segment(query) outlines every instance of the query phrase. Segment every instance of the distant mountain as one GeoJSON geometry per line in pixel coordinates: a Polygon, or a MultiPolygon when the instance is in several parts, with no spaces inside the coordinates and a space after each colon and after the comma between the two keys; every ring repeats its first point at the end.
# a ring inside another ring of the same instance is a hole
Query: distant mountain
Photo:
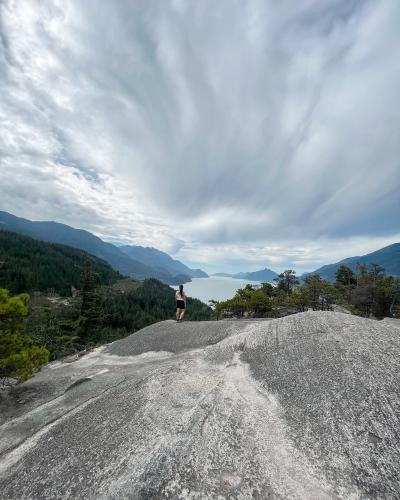
{"type": "Polygon", "coordinates": [[[191,277],[194,278],[207,278],[208,276],[208,274],[202,270],[200,269],[190,269],[191,271],[191,277]]]}
{"type": "Polygon", "coordinates": [[[73,228],[64,224],[50,221],[31,221],[26,219],[20,218],[6,212],[0,211],[0,229],[12,231],[29,236],[33,238],[54,243],[62,244],[81,249],[108,262],[114,269],[127,276],[134,277],[139,279],[150,278],[155,278],[167,284],[178,284],[190,281],[190,277],[185,275],[175,276],[171,275],[167,270],[155,269],[131,258],[119,249],[110,243],[106,243],[96,236],[87,231],[73,228]]]}
{"type": "Polygon", "coordinates": [[[173,275],[185,275],[193,278],[208,277],[208,275],[203,271],[199,269],[191,269],[178,260],[176,260],[166,253],[152,247],[146,247],[130,245],[128,246],[122,246],[118,248],[130,257],[146,265],[159,269],[167,270],[169,272],[173,275]]]}
{"type": "Polygon", "coordinates": [[[267,268],[265,268],[265,269],[253,272],[238,273],[232,277],[236,278],[245,279],[257,281],[262,281],[267,282],[271,281],[275,278],[277,277],[277,273],[267,268]]]}
{"type": "Polygon", "coordinates": [[[45,292],[52,290],[61,295],[67,296],[71,295],[71,287],[80,288],[82,271],[86,261],[90,261],[92,269],[98,276],[100,285],[110,285],[123,277],[120,273],[114,270],[108,263],[81,250],[67,246],[40,241],[12,232],[0,230],[0,288],[5,288],[15,293],[38,291],[45,292]]]}
{"type": "Polygon", "coordinates": [[[357,264],[377,264],[385,269],[386,274],[396,276],[400,276],[400,243],[395,243],[393,244],[371,253],[361,256],[357,256],[344,259],[336,263],[323,266],[310,273],[305,273],[300,277],[304,279],[307,275],[319,274],[323,279],[334,283],[336,270],[342,265],[346,265],[354,271],[356,271],[357,264]]]}
{"type": "Polygon", "coordinates": [[[223,273],[216,273],[212,276],[229,277],[239,279],[243,279],[251,281],[257,281],[268,282],[272,281],[276,276],[277,278],[277,273],[267,268],[261,270],[253,272],[240,272],[235,274],[223,273]]]}

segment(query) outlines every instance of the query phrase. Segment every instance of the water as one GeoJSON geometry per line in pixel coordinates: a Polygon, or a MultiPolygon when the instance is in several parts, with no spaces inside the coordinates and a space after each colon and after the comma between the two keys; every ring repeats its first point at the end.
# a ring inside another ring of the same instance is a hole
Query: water
{"type": "Polygon", "coordinates": [[[207,304],[209,300],[213,299],[216,300],[225,300],[233,297],[238,289],[243,287],[249,283],[254,285],[259,284],[259,282],[225,277],[215,277],[213,276],[208,278],[193,278],[191,282],[184,284],[184,290],[187,296],[197,298],[207,304]]]}

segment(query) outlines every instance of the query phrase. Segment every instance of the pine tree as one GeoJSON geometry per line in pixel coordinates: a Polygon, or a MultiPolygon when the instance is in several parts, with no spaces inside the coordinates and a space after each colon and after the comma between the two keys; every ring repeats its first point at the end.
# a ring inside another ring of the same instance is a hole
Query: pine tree
{"type": "Polygon", "coordinates": [[[278,277],[274,278],[274,282],[276,280],[278,289],[284,290],[286,294],[291,294],[295,286],[295,285],[299,284],[299,281],[294,270],[285,270],[284,272],[278,275],[278,277]]]}
{"type": "Polygon", "coordinates": [[[29,298],[28,294],[23,294],[11,297],[6,289],[0,289],[0,380],[4,383],[11,378],[20,381],[24,381],[30,378],[44,364],[48,361],[49,353],[45,347],[34,345],[33,339],[29,336],[25,334],[23,318],[28,314],[28,308],[27,306],[29,298]]]}
{"type": "Polygon", "coordinates": [[[99,283],[97,274],[92,271],[91,263],[88,259],[83,267],[81,282],[82,282],[81,297],[82,298],[80,313],[77,326],[77,334],[83,343],[86,343],[90,338],[94,339],[96,331],[101,325],[102,321],[102,311],[100,305],[100,298],[97,290],[99,283]]]}
{"type": "Polygon", "coordinates": [[[337,270],[335,274],[336,282],[336,283],[340,284],[344,286],[349,286],[355,284],[356,284],[356,280],[354,272],[347,266],[343,265],[341,265],[337,270]]]}

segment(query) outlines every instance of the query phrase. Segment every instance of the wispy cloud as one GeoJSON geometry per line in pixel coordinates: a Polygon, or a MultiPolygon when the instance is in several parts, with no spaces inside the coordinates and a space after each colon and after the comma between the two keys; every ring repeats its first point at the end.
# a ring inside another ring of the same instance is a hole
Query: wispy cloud
{"type": "Polygon", "coordinates": [[[396,1],[304,0],[294,8],[290,1],[215,2],[161,1],[132,2],[62,1],[1,2],[0,71],[1,90],[0,117],[0,208],[35,219],[53,219],[91,230],[104,237],[156,246],[208,267],[253,269],[262,264],[281,267],[293,265],[306,270],[321,262],[369,251],[399,238],[400,176],[398,90],[400,86],[399,33],[400,4],[396,1]]]}

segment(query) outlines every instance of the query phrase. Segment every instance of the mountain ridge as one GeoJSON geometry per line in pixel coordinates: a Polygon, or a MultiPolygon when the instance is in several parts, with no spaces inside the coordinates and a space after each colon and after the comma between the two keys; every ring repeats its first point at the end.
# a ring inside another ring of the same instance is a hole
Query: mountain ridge
{"type": "Polygon", "coordinates": [[[190,278],[203,277],[208,277],[207,273],[206,273],[200,269],[192,269],[187,266],[178,260],[173,258],[167,253],[153,247],[145,247],[137,245],[124,245],[119,247],[120,250],[136,260],[146,265],[151,266],[156,268],[161,267],[172,273],[176,273],[189,276],[190,278]]]}
{"type": "Polygon", "coordinates": [[[211,276],[228,277],[238,279],[243,279],[253,281],[267,281],[265,282],[271,281],[279,275],[276,272],[268,268],[265,268],[260,270],[252,272],[227,273],[215,273],[211,276]]]}
{"type": "Polygon", "coordinates": [[[138,279],[155,278],[167,284],[174,285],[187,282],[191,280],[190,276],[182,273],[173,275],[166,270],[150,267],[132,258],[111,243],[106,242],[88,231],[81,229],[74,228],[62,223],[51,221],[34,221],[16,216],[4,211],[0,211],[0,230],[3,229],[29,236],[35,239],[70,246],[87,252],[106,261],[117,271],[127,276],[134,277],[138,279]]]}
{"type": "Polygon", "coordinates": [[[377,264],[385,269],[386,274],[396,276],[400,276],[400,243],[394,243],[370,253],[360,256],[348,257],[335,263],[325,265],[311,272],[304,273],[300,276],[303,279],[308,276],[316,274],[320,275],[322,279],[332,282],[335,282],[335,275],[336,271],[341,265],[345,265],[355,272],[358,264],[364,264],[368,265],[373,264],[377,264]]]}

